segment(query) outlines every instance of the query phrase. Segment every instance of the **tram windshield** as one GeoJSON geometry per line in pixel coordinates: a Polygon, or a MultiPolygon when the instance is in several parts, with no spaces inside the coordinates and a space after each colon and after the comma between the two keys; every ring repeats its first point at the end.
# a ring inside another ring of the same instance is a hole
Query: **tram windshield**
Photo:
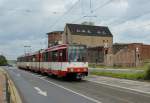
{"type": "Polygon", "coordinates": [[[85,62],[86,56],[86,47],[84,46],[78,46],[80,45],[76,46],[78,45],[72,45],[74,46],[69,46],[68,53],[68,60],[71,62],[85,62]]]}

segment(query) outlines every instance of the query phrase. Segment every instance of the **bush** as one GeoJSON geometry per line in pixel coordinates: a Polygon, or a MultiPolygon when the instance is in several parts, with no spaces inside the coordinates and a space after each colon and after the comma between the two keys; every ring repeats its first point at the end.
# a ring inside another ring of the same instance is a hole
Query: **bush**
{"type": "Polygon", "coordinates": [[[8,64],[6,59],[5,56],[1,55],[0,56],[0,66],[4,66],[8,64]]]}
{"type": "Polygon", "coordinates": [[[150,65],[149,63],[146,67],[145,74],[145,78],[146,80],[150,80],[150,65]]]}

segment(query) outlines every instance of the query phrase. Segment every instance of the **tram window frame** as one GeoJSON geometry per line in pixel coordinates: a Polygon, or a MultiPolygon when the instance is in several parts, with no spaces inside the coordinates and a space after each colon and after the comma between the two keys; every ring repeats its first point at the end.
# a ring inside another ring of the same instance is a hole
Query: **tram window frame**
{"type": "Polygon", "coordinates": [[[48,54],[50,53],[46,52],[44,54],[44,62],[48,62],[49,55],[48,54]]]}
{"type": "Polygon", "coordinates": [[[54,50],[56,51],[52,51],[52,62],[58,62],[58,50],[54,50]]]}
{"type": "Polygon", "coordinates": [[[65,62],[67,61],[67,49],[63,49],[62,52],[63,52],[62,55],[63,53],[62,57],[63,57],[62,61],[65,62]]]}
{"type": "Polygon", "coordinates": [[[36,56],[34,55],[32,55],[32,62],[36,62],[36,56]]]}
{"type": "Polygon", "coordinates": [[[51,62],[52,60],[52,52],[50,50],[48,53],[48,61],[51,62]]]}
{"type": "Polygon", "coordinates": [[[41,61],[46,62],[47,62],[48,57],[46,56],[48,56],[46,51],[45,53],[44,51],[43,56],[43,60],[41,61]]]}
{"type": "Polygon", "coordinates": [[[42,55],[42,62],[45,62],[45,55],[46,54],[42,53],[43,57],[42,55]]]}
{"type": "Polygon", "coordinates": [[[40,56],[40,62],[44,62],[44,53],[41,53],[40,56]]]}
{"type": "Polygon", "coordinates": [[[28,62],[28,56],[26,56],[25,59],[26,62],[28,62]]]}
{"type": "Polygon", "coordinates": [[[30,56],[28,56],[28,61],[26,62],[30,62],[30,56]]]}
{"type": "Polygon", "coordinates": [[[26,55],[25,60],[27,63],[28,61],[28,57],[26,55]]]}
{"type": "Polygon", "coordinates": [[[59,58],[59,62],[66,62],[67,60],[67,55],[66,51],[67,53],[67,49],[60,49],[59,52],[59,56],[58,54],[59,58]]]}
{"type": "Polygon", "coordinates": [[[86,50],[87,50],[85,46],[70,46],[68,50],[68,61],[71,62],[85,62],[86,60],[86,50]]]}
{"type": "Polygon", "coordinates": [[[31,54],[30,62],[33,62],[33,56],[31,54]]]}
{"type": "Polygon", "coordinates": [[[40,58],[39,54],[36,54],[36,62],[39,62],[40,58]]]}

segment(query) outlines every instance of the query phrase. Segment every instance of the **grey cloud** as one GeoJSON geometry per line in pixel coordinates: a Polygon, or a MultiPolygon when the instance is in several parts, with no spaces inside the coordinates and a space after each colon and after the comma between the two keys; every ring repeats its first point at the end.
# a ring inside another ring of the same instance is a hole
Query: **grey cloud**
{"type": "MultiPolygon", "coordinates": [[[[3,52],[8,58],[13,59],[19,55],[24,53],[23,45],[32,45],[33,52],[41,48],[46,47],[46,33],[55,30],[63,30],[65,23],[80,23],[86,20],[89,20],[89,18],[82,18],[85,16],[91,15],[90,13],[89,0],[79,0],[83,2],[78,2],[76,6],[66,15],[62,17],[63,13],[67,11],[72,5],[76,3],[77,0],[21,0],[0,0],[0,52],[3,52]],[[60,20],[56,22],[59,18],[60,20]]],[[[150,30],[144,27],[138,26],[142,29],[132,28],[132,26],[137,24],[142,26],[144,22],[146,25],[149,20],[150,16],[149,12],[150,4],[150,0],[110,0],[112,2],[108,2],[109,0],[92,0],[92,9],[99,7],[96,11],[94,11],[92,15],[96,15],[98,17],[90,19],[98,25],[104,25],[109,26],[111,30],[114,35],[115,42],[119,42],[123,41],[128,42],[132,41],[133,42],[140,41],[145,43],[149,43],[150,38],[148,34],[150,30]],[[128,3],[128,6],[126,7],[120,4],[121,1],[128,3]],[[106,3],[106,4],[102,9],[101,6],[106,3]]]]}

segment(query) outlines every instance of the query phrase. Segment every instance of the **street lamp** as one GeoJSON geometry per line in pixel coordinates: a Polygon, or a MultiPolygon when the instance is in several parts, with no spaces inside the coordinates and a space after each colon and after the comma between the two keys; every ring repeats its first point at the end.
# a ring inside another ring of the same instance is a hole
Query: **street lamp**
{"type": "Polygon", "coordinates": [[[138,63],[136,62],[138,62],[138,58],[137,55],[139,51],[139,48],[137,46],[135,49],[135,67],[136,67],[138,63]]]}
{"type": "Polygon", "coordinates": [[[25,55],[29,54],[31,51],[31,46],[27,45],[24,46],[24,51],[25,55]]]}

